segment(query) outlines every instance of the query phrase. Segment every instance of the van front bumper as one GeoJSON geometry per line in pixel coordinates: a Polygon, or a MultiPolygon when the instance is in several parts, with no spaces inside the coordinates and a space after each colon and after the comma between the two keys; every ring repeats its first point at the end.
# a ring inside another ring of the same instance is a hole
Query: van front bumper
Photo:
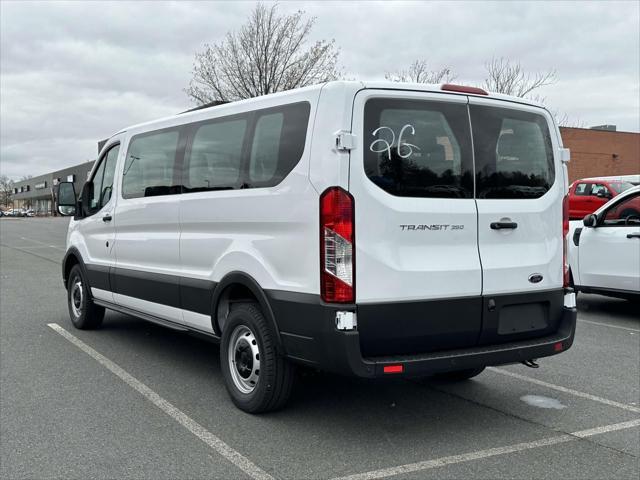
{"type": "Polygon", "coordinates": [[[514,363],[550,356],[566,351],[573,345],[578,310],[572,305],[563,307],[557,330],[544,336],[518,341],[431,352],[422,354],[367,357],[362,355],[360,337],[358,330],[343,331],[335,329],[335,311],[344,309],[314,301],[295,302],[295,306],[289,303],[283,304],[277,295],[268,295],[279,328],[284,354],[293,361],[334,373],[370,378],[397,375],[410,377],[514,363]],[[384,372],[384,366],[396,366],[394,374],[384,372]]]}

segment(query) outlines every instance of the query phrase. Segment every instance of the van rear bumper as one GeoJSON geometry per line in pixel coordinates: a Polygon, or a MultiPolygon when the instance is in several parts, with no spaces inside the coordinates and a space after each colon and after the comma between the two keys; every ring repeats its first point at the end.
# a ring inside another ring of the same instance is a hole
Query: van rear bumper
{"type": "MultiPolygon", "coordinates": [[[[367,357],[362,355],[359,331],[340,331],[335,328],[335,311],[350,309],[326,305],[316,300],[295,302],[296,306],[270,291],[269,297],[280,332],[285,355],[294,361],[335,373],[372,378],[392,375],[384,372],[384,366],[402,365],[402,376],[424,376],[437,373],[513,363],[550,356],[566,351],[572,346],[575,333],[577,311],[575,307],[563,307],[556,332],[536,338],[489,345],[485,345],[432,352],[422,354],[367,357]]],[[[357,310],[356,306],[351,306],[352,310],[357,310]]]]}

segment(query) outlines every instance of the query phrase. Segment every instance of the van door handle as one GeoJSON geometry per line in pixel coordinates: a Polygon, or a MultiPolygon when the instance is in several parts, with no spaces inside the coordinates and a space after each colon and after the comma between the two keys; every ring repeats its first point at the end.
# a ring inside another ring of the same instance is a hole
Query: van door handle
{"type": "Polygon", "coordinates": [[[102,217],[103,222],[110,222],[112,220],[112,216],[109,214],[107,214],[102,217]]]}
{"type": "Polygon", "coordinates": [[[517,223],[515,222],[493,222],[490,224],[490,228],[494,230],[507,229],[516,229],[517,227],[517,223]]]}
{"type": "Polygon", "coordinates": [[[640,238],[640,233],[630,233],[625,237],[630,238],[640,238]]]}

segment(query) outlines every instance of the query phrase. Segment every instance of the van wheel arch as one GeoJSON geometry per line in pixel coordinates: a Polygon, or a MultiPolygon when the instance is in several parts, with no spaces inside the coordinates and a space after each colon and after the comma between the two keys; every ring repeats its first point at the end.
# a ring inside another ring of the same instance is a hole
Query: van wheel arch
{"type": "Polygon", "coordinates": [[[66,290],[69,276],[70,272],[74,265],[79,265],[85,278],[89,278],[88,277],[85,265],[79,252],[76,248],[72,247],[66,253],[62,263],[63,267],[63,280],[66,290]]]}
{"type": "Polygon", "coordinates": [[[277,351],[282,354],[282,346],[280,334],[274,314],[267,297],[260,285],[250,276],[242,272],[232,272],[228,274],[219,282],[214,291],[212,301],[212,326],[215,332],[221,336],[224,328],[224,322],[232,307],[233,303],[250,302],[254,302],[258,304],[265,317],[272,327],[277,341],[277,351]]]}

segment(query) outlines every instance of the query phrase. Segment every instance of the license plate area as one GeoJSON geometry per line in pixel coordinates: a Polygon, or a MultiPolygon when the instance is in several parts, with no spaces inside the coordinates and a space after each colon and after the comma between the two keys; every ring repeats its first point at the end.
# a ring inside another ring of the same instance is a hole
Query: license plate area
{"type": "Polygon", "coordinates": [[[545,336],[556,331],[562,315],[564,298],[562,288],[558,290],[490,296],[483,297],[482,327],[478,345],[497,344],[545,336]]]}
{"type": "Polygon", "coordinates": [[[549,302],[537,302],[525,304],[507,305],[501,308],[499,313],[497,335],[508,335],[545,329],[548,327],[549,309],[549,302]]]}

